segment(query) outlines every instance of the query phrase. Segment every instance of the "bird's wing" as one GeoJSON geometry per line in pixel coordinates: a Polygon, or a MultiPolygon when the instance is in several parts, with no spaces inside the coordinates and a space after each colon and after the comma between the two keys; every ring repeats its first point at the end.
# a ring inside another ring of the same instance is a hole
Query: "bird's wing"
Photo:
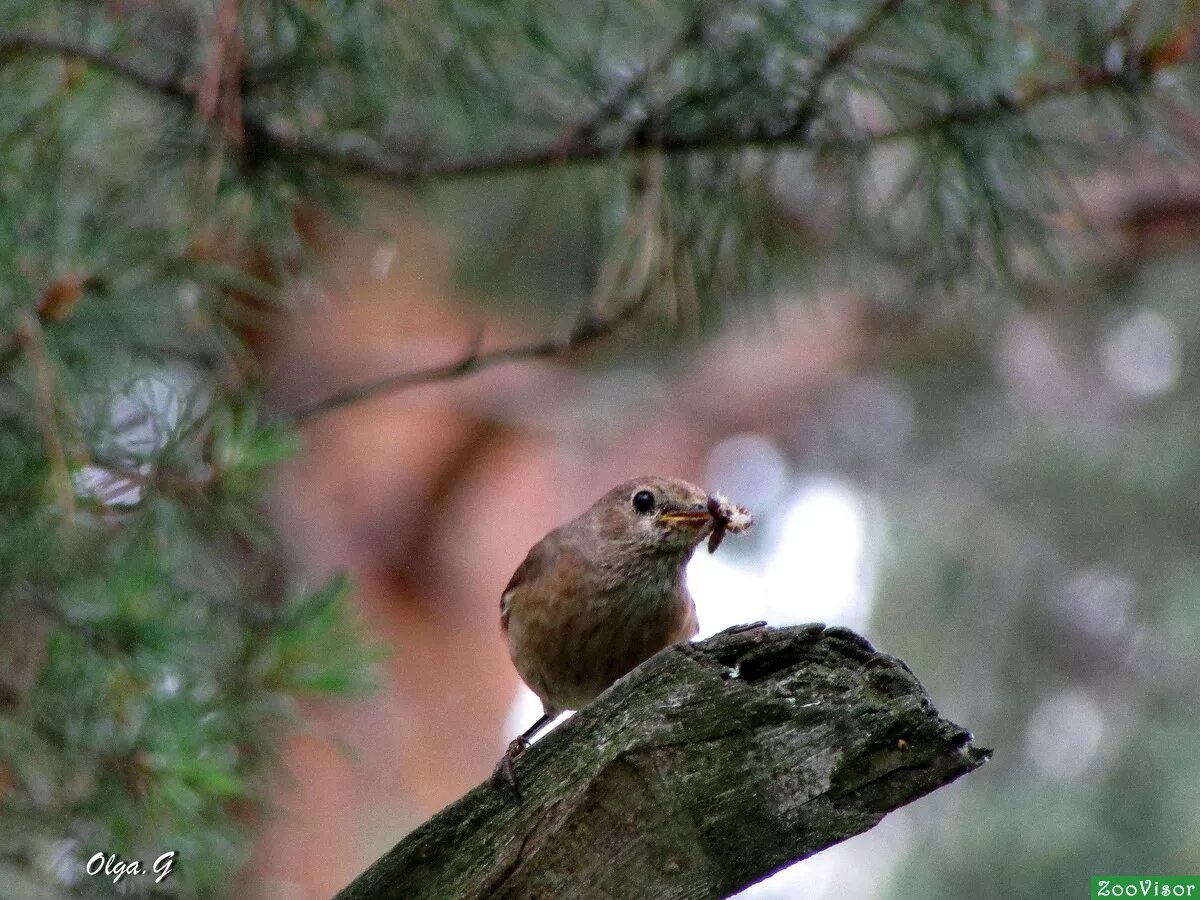
{"type": "Polygon", "coordinates": [[[555,564],[558,554],[553,548],[554,542],[544,539],[532,548],[513,574],[501,595],[500,604],[500,622],[502,630],[507,630],[512,600],[517,591],[545,575],[555,564]]]}

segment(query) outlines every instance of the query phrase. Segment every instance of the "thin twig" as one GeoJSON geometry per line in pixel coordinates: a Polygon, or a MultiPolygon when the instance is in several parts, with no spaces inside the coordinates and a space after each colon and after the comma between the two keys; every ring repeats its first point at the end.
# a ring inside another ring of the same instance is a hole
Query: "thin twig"
{"type": "Polygon", "coordinates": [[[606,120],[622,110],[637,93],[648,88],[667,71],[671,64],[700,41],[704,33],[705,12],[702,4],[698,4],[691,19],[657,58],[645,66],[637,76],[631,78],[607,100],[602,101],[591,115],[569,124],[558,143],[568,146],[583,139],[593,139],[606,120]]]}
{"type": "Polygon", "coordinates": [[[622,304],[606,317],[585,319],[578,323],[566,339],[551,339],[484,352],[480,352],[477,344],[455,362],[394,373],[360,385],[351,387],[282,415],[281,419],[292,424],[302,424],[326,413],[384,394],[423,384],[452,379],[505,363],[562,357],[608,336],[633,317],[646,303],[646,295],[641,295],[622,304]]]}
{"type": "MultiPolygon", "coordinates": [[[[75,273],[60,278],[48,286],[43,293],[33,314],[38,326],[59,323],[69,316],[85,288],[97,283],[97,279],[87,278],[75,273]]],[[[28,344],[28,328],[24,324],[0,340],[0,376],[7,374],[8,370],[20,358],[22,351],[28,344]]]]}
{"type": "Polygon", "coordinates": [[[864,134],[858,137],[832,141],[831,146],[879,146],[943,131],[949,128],[1004,117],[1019,117],[1050,101],[1124,87],[1129,88],[1147,83],[1149,74],[1138,70],[1094,68],[1082,70],[1078,74],[1059,80],[1035,83],[1017,95],[996,95],[987,101],[951,107],[940,114],[915,122],[864,134]]]}
{"type": "Polygon", "coordinates": [[[114,55],[106,50],[67,38],[27,31],[0,32],[0,58],[19,55],[49,55],[82,60],[114,74],[144,89],[178,99],[191,100],[195,94],[195,90],[176,74],[154,72],[141,65],[114,55]]]}
{"type": "Polygon", "coordinates": [[[855,52],[887,17],[899,8],[903,0],[882,0],[859,24],[831,46],[811,77],[804,98],[799,105],[793,123],[785,133],[795,137],[803,135],[816,113],[824,86],[837,69],[846,63],[855,52]]]}

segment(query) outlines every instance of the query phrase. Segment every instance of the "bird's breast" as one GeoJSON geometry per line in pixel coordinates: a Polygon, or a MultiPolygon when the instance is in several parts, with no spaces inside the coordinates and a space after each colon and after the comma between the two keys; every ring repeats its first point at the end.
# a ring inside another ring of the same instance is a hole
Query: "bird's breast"
{"type": "Polygon", "coordinates": [[[612,683],[658,651],[695,633],[695,609],[680,572],[675,576],[642,578],[630,577],[603,585],[595,578],[570,590],[563,585],[538,597],[535,590],[511,598],[507,635],[510,653],[521,676],[549,708],[578,710],[612,683]]]}

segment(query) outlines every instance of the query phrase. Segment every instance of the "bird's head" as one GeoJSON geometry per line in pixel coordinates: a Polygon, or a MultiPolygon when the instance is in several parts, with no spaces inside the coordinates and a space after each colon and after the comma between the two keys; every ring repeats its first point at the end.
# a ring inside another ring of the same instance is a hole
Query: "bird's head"
{"type": "Polygon", "coordinates": [[[616,486],[597,502],[590,512],[602,539],[640,554],[673,554],[686,555],[712,531],[715,523],[708,494],[696,486],[680,479],[648,475],[616,486]]]}

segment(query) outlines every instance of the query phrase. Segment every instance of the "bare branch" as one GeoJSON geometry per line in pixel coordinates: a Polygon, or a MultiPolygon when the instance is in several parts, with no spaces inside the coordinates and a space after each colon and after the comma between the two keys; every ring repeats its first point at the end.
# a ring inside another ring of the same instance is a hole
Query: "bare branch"
{"type": "Polygon", "coordinates": [[[408,370],[384,376],[364,384],[348,388],[282,415],[282,419],[293,424],[301,424],[326,413],[388,393],[403,390],[414,386],[453,379],[504,363],[561,357],[607,337],[635,316],[646,304],[646,296],[642,295],[617,306],[612,313],[600,318],[585,318],[579,321],[566,339],[550,339],[484,352],[479,351],[479,335],[474,341],[469,351],[456,361],[436,366],[408,370]]]}
{"type": "Polygon", "coordinates": [[[901,661],[875,650],[865,639],[845,629],[810,625],[794,628],[733,630],[697,644],[680,644],[657,654],[532,748],[516,764],[523,798],[519,803],[493,784],[483,784],[412,832],[338,895],[338,900],[399,900],[549,897],[706,900],[729,896],[776,870],[874,826],[886,814],[984,765],[991,752],[974,746],[970,733],[938,716],[922,686],[901,661]]]}
{"type": "Polygon", "coordinates": [[[195,90],[187,85],[178,74],[155,72],[143,66],[82,42],[56,36],[26,31],[0,32],[0,59],[10,56],[33,55],[45,55],[84,60],[148,91],[179,99],[191,100],[195,90]]]}

